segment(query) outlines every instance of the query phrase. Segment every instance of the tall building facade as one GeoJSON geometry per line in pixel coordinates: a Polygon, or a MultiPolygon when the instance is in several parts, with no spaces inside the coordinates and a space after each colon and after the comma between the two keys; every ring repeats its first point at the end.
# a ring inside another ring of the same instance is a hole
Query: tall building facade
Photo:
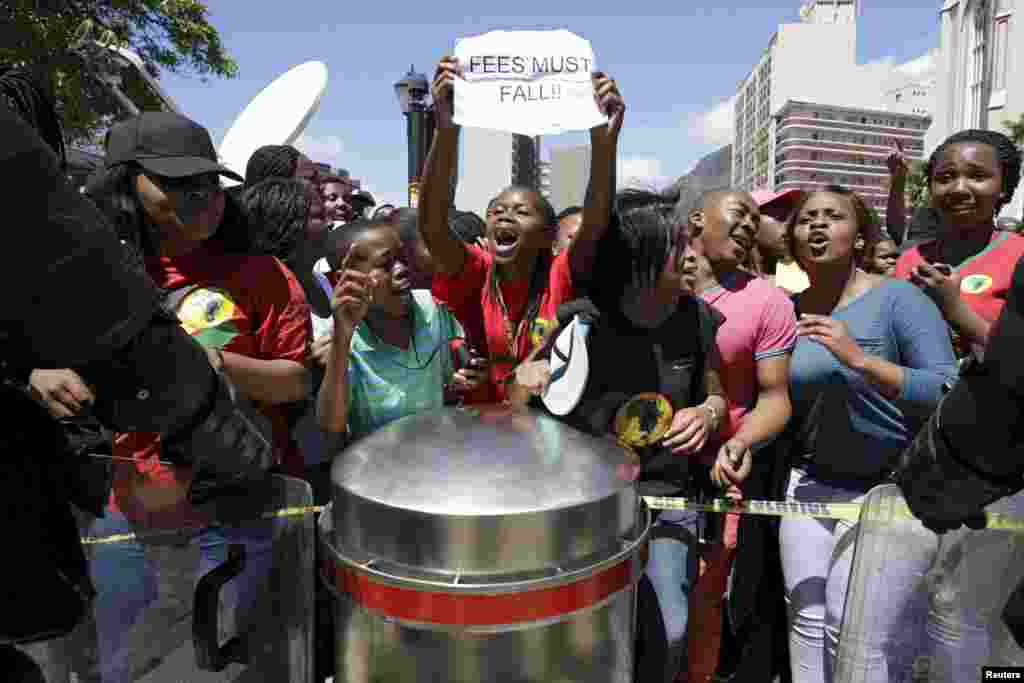
{"type": "Polygon", "coordinates": [[[889,176],[885,161],[895,140],[899,142],[910,160],[922,160],[924,149],[924,136],[931,120],[926,116],[886,111],[825,105],[791,100],[784,105],[774,120],[772,135],[775,148],[773,188],[777,191],[796,189],[808,190],[819,189],[829,184],[838,184],[855,191],[884,219],[886,210],[889,176]]]}
{"type": "Polygon", "coordinates": [[[461,210],[485,215],[487,205],[500,190],[511,185],[520,185],[540,189],[541,138],[477,128],[464,128],[460,130],[458,169],[459,176],[455,194],[455,205],[461,210]]]}
{"type": "Polygon", "coordinates": [[[590,172],[591,154],[589,145],[580,145],[552,149],[550,153],[550,180],[551,190],[550,199],[557,212],[572,206],[583,206],[590,172]]]}
{"type": "MultiPolygon", "coordinates": [[[[859,83],[848,78],[855,70],[856,22],[859,6],[857,0],[819,0],[804,5],[800,10],[801,22],[779,25],[760,59],[739,87],[735,98],[732,185],[749,189],[770,187],[774,176],[774,149],[771,133],[774,115],[788,99],[807,101],[834,101],[845,96],[837,81],[846,81],[846,85],[855,91],[859,83]],[[813,65],[814,72],[809,74],[809,65],[813,65]]],[[[846,92],[847,98],[858,93],[846,92]]]]}
{"type": "MultiPolygon", "coordinates": [[[[933,126],[926,140],[926,150],[930,152],[952,133],[965,129],[978,128],[1007,132],[1003,123],[1008,120],[1017,121],[1024,111],[1024,85],[1019,85],[1012,75],[1024,73],[1024,45],[1020,45],[1015,31],[1021,18],[1016,9],[1024,10],[1024,0],[946,0],[940,3],[940,42],[936,108],[933,126]]],[[[1024,193],[1018,192],[1012,203],[1003,210],[1003,215],[1021,217],[1024,193]]]]}
{"type": "MultiPolygon", "coordinates": [[[[884,161],[893,140],[900,139],[912,157],[921,153],[919,146],[935,101],[933,84],[885,63],[860,65],[856,63],[857,20],[861,9],[858,0],[818,0],[806,3],[800,10],[801,22],[781,24],[757,64],[740,85],[735,98],[732,185],[747,189],[781,190],[801,184],[813,188],[816,178],[856,185],[854,189],[877,193],[878,170],[887,178],[884,161]]],[[[872,202],[884,214],[884,200],[880,207],[873,197],[872,202]]]]}

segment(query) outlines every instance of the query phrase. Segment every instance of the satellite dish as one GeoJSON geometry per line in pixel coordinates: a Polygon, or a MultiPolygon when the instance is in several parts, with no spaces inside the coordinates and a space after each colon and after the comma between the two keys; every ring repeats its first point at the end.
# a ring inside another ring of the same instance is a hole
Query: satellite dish
{"type": "MultiPolygon", "coordinates": [[[[302,133],[317,110],[327,85],[328,73],[326,65],[319,61],[310,61],[293,68],[272,82],[253,98],[237,118],[223,138],[218,151],[221,163],[243,176],[249,159],[256,150],[265,145],[287,145],[293,143],[302,133]]],[[[225,185],[236,184],[225,177],[223,181],[225,185]]]]}

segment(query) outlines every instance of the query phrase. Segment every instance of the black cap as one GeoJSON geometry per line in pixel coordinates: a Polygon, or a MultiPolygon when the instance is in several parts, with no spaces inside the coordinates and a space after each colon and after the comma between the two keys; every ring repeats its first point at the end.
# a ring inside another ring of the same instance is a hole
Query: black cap
{"type": "Polygon", "coordinates": [[[208,132],[205,128],[185,117],[171,112],[146,112],[137,117],[115,124],[110,130],[106,153],[106,165],[111,166],[118,163],[136,162],[146,170],[157,175],[172,178],[180,178],[209,173],[218,173],[243,183],[244,178],[217,162],[216,152],[208,132]]]}

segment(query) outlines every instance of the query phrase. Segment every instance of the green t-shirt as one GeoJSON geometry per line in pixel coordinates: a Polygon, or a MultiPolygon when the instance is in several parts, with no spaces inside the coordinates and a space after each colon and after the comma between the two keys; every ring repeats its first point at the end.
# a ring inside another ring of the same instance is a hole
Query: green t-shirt
{"type": "Polygon", "coordinates": [[[453,371],[449,341],[463,336],[462,328],[447,307],[435,301],[428,290],[412,290],[412,307],[415,323],[414,341],[404,350],[385,343],[372,332],[365,322],[357,328],[352,338],[348,377],[350,389],[349,430],[352,439],[361,438],[395,419],[443,406],[444,386],[449,381],[453,371]]]}

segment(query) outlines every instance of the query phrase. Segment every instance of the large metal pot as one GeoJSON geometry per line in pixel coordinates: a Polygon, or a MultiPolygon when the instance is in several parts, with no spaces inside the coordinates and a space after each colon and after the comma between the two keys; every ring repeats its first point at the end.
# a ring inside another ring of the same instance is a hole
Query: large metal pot
{"type": "Polygon", "coordinates": [[[324,580],[337,596],[337,683],[401,682],[626,683],[633,679],[635,585],[643,569],[639,553],[648,531],[649,517],[630,479],[625,454],[615,443],[586,435],[544,415],[503,406],[444,408],[401,419],[356,443],[337,458],[332,470],[334,501],[320,517],[324,580]]]}

